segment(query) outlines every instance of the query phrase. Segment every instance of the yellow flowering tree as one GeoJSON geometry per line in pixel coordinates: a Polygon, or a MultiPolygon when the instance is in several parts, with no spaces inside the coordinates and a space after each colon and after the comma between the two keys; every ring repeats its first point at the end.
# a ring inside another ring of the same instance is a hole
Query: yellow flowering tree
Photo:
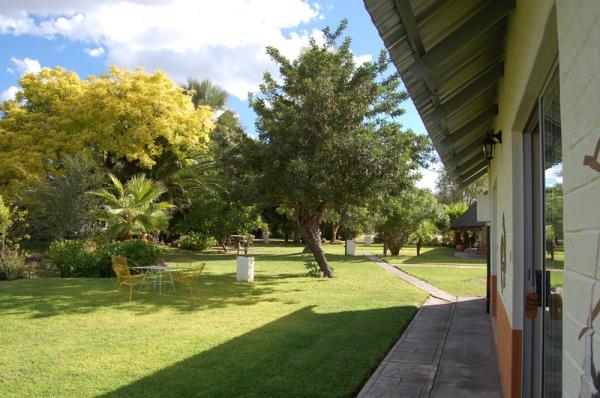
{"type": "Polygon", "coordinates": [[[194,107],[190,96],[162,72],[146,73],[141,69],[121,70],[113,66],[107,73],[81,80],[77,74],[58,67],[23,76],[20,81],[21,88],[14,100],[4,102],[0,107],[0,194],[10,195],[34,181],[60,172],[64,158],[74,154],[83,154],[107,169],[121,175],[131,175],[152,169],[163,156],[174,156],[184,164],[188,161],[188,154],[205,150],[212,127],[212,111],[207,107],[194,107]]]}

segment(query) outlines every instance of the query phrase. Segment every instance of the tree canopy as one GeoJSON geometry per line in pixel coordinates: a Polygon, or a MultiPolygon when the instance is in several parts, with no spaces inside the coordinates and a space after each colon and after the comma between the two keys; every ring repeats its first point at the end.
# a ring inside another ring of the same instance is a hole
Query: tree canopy
{"type": "Polygon", "coordinates": [[[349,206],[363,206],[372,201],[411,186],[416,176],[416,169],[427,160],[428,139],[409,131],[403,131],[394,118],[404,113],[399,104],[408,97],[402,89],[398,74],[387,72],[389,63],[384,51],[376,61],[358,65],[354,61],[348,36],[338,44],[346,26],[346,20],[335,31],[324,29],[325,43],[320,45],[313,39],[296,60],[286,59],[277,48],[267,47],[267,53],[278,66],[281,79],[277,79],[266,71],[258,96],[251,98],[251,105],[256,113],[262,163],[257,183],[266,200],[274,204],[294,209],[303,237],[325,275],[333,275],[321,248],[319,227],[328,209],[339,209],[349,206]]]}
{"type": "Polygon", "coordinates": [[[36,74],[25,74],[20,81],[21,88],[14,100],[4,102],[0,107],[3,116],[0,120],[0,193],[12,191],[32,181],[59,173],[65,157],[75,154],[86,156],[121,177],[127,177],[152,168],[163,154],[171,153],[184,163],[190,150],[205,150],[212,125],[212,111],[206,106],[195,107],[190,96],[162,72],[144,73],[142,69],[131,71],[111,67],[108,73],[81,80],[76,73],[58,67],[53,69],[44,69],[36,74]]]}

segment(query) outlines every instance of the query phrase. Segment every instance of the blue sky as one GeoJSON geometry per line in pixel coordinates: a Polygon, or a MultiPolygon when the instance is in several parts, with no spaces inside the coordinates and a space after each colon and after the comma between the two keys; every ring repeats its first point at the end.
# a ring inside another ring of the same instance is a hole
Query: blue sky
{"type": "MultiPolygon", "coordinates": [[[[26,7],[14,2],[0,2],[0,99],[10,98],[18,87],[18,80],[23,72],[36,71],[41,67],[61,66],[76,72],[82,77],[102,73],[111,64],[131,68],[142,65],[146,70],[162,69],[180,84],[188,77],[209,78],[231,92],[228,106],[239,114],[242,124],[249,134],[254,134],[254,112],[248,108],[247,92],[255,90],[265,70],[275,70],[263,51],[266,45],[273,45],[290,57],[295,57],[310,37],[316,35],[326,24],[335,27],[343,17],[349,20],[348,34],[352,37],[352,51],[360,59],[376,58],[383,45],[361,0],[332,0],[307,3],[301,0],[258,0],[250,2],[239,0],[212,2],[184,0],[62,0],[56,7],[44,0],[29,0],[26,7]]],[[[407,101],[405,107],[407,112],[401,119],[402,125],[424,135],[425,129],[412,103],[407,101]]],[[[431,186],[435,178],[435,173],[427,172],[423,186],[431,186]]]]}

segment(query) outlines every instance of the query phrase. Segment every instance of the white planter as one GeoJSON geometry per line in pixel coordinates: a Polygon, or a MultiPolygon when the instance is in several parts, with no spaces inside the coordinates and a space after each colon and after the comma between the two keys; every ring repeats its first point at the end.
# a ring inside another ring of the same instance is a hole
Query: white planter
{"type": "Polygon", "coordinates": [[[356,247],[356,242],[353,240],[346,240],[346,255],[353,256],[355,255],[356,247]]]}
{"type": "Polygon", "coordinates": [[[254,257],[249,257],[237,256],[237,281],[252,282],[254,281],[254,257]]]}
{"type": "Polygon", "coordinates": [[[373,243],[373,239],[372,235],[365,235],[364,240],[365,244],[369,245],[373,243]]]}
{"type": "Polygon", "coordinates": [[[263,243],[268,244],[269,242],[269,237],[270,233],[267,231],[268,232],[263,232],[262,235],[263,243]]]}

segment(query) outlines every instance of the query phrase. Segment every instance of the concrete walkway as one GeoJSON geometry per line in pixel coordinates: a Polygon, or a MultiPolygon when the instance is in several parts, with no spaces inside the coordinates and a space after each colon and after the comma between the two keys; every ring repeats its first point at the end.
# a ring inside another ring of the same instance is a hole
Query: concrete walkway
{"type": "Polygon", "coordinates": [[[456,397],[460,398],[481,397],[502,398],[489,316],[485,312],[485,300],[480,298],[457,298],[417,278],[411,276],[386,263],[373,255],[365,253],[372,261],[395,275],[432,295],[420,309],[399,340],[390,351],[358,395],[359,398],[436,397],[456,397]]]}

